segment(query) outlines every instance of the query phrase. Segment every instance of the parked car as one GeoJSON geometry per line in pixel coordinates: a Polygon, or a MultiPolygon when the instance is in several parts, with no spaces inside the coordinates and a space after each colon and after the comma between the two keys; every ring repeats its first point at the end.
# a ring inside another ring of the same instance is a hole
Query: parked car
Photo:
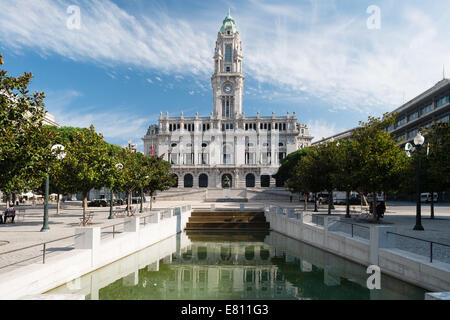
{"type": "MultiPolygon", "coordinates": [[[[421,202],[425,202],[427,203],[431,202],[431,193],[421,193],[421,202]]],[[[437,202],[438,200],[438,195],[437,193],[433,193],[433,202],[437,202]]]]}
{"type": "Polygon", "coordinates": [[[109,203],[106,200],[102,199],[95,199],[97,200],[93,200],[88,203],[88,207],[104,207],[108,206],[109,203]]]}

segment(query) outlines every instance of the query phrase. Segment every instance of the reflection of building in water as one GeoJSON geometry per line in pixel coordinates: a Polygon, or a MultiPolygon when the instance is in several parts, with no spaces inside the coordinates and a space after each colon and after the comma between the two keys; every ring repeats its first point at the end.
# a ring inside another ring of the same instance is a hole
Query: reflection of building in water
{"type": "Polygon", "coordinates": [[[237,298],[244,299],[290,297],[295,298],[299,291],[287,281],[278,269],[270,260],[275,254],[275,250],[262,243],[241,244],[237,243],[206,243],[196,243],[177,254],[172,254],[170,268],[173,271],[170,276],[163,284],[163,295],[166,299],[187,297],[197,299],[206,299],[237,298]]]}

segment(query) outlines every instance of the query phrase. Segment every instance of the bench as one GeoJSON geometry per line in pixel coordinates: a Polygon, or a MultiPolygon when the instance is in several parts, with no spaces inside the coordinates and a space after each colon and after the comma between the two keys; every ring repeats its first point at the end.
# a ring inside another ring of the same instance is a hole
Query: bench
{"type": "Polygon", "coordinates": [[[80,218],[80,224],[78,225],[83,226],[88,225],[92,225],[93,215],[94,217],[93,212],[87,212],[85,217],[80,218]]]}
{"type": "Polygon", "coordinates": [[[118,217],[121,218],[126,216],[127,214],[126,209],[114,209],[113,212],[114,217],[118,217]]]}

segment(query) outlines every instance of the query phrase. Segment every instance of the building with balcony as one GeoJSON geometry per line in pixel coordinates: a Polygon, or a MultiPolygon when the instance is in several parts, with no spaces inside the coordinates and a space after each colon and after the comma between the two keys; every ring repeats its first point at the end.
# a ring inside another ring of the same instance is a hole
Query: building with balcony
{"type": "Polygon", "coordinates": [[[277,171],[282,160],[289,154],[299,149],[310,145],[313,138],[310,134],[306,125],[299,123],[295,112],[280,117],[274,113],[270,116],[263,116],[258,112],[256,116],[248,117],[243,110],[243,100],[244,84],[242,44],[234,19],[228,13],[218,34],[214,56],[215,70],[211,80],[213,92],[213,110],[208,117],[200,117],[197,112],[195,117],[185,117],[182,111],[180,117],[171,117],[161,112],[158,123],[150,126],[144,139],[144,154],[161,156],[172,164],[172,172],[178,177],[177,188],[261,188],[276,187],[277,183],[272,177],[277,171]]]}
{"type": "MultiPolygon", "coordinates": [[[[397,116],[395,124],[387,129],[395,140],[402,146],[409,142],[412,143],[418,132],[422,132],[433,125],[433,123],[450,121],[450,80],[445,78],[431,88],[420,94],[416,97],[393,111],[397,116]]],[[[314,142],[313,145],[318,145],[327,141],[351,138],[353,129],[351,129],[326,138],[323,138],[319,141],[314,142]]]]}

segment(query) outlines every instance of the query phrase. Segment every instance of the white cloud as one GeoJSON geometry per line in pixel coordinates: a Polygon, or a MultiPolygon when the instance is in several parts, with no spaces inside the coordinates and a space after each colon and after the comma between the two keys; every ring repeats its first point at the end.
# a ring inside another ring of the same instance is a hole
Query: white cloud
{"type": "Polygon", "coordinates": [[[162,82],[162,79],[160,77],[156,77],[155,79],[161,82],[162,82]]]}
{"type": "Polygon", "coordinates": [[[146,81],[151,84],[154,82],[149,78],[147,78],[146,81]]]}
{"type": "Polygon", "coordinates": [[[203,62],[211,57],[212,44],[208,41],[204,33],[194,29],[190,24],[182,20],[170,19],[165,13],[155,12],[150,15],[137,17],[128,13],[109,0],[93,1],[87,0],[78,0],[81,11],[81,30],[69,30],[66,26],[66,21],[69,16],[66,12],[67,7],[74,1],[62,0],[42,0],[38,1],[16,0],[1,4],[0,17],[0,42],[19,51],[24,48],[32,48],[44,55],[55,53],[77,61],[93,61],[108,65],[120,63],[158,69],[162,71],[174,72],[187,70],[195,74],[206,73],[213,68],[203,62]]]}
{"type": "MultiPolygon", "coordinates": [[[[383,22],[381,30],[367,30],[366,25],[367,14],[364,9],[359,13],[354,11],[343,14],[337,1],[316,1],[297,3],[274,4],[253,0],[237,9],[235,18],[240,31],[244,49],[244,73],[263,83],[269,83],[289,91],[298,96],[307,94],[327,102],[332,110],[358,111],[364,114],[390,110],[403,102],[403,93],[408,100],[435,84],[439,80],[443,63],[450,67],[450,30],[448,26],[450,11],[446,10],[446,1],[436,1],[413,5],[396,2],[380,1],[383,22]]],[[[44,56],[55,53],[77,61],[93,61],[108,66],[120,64],[155,69],[164,74],[176,74],[177,79],[188,74],[198,75],[199,80],[208,80],[213,68],[212,58],[214,42],[222,17],[211,16],[211,11],[201,17],[201,13],[191,13],[184,19],[168,15],[161,10],[154,10],[133,15],[108,0],[91,1],[85,0],[78,1],[81,11],[81,30],[70,30],[65,27],[67,17],[66,8],[73,2],[68,0],[47,0],[35,1],[17,0],[1,6],[0,15],[0,43],[19,52],[28,47],[44,56]]],[[[205,92],[211,88],[195,81],[200,90],[205,92]]]]}
{"type": "Polygon", "coordinates": [[[326,138],[334,135],[339,133],[343,131],[345,131],[345,129],[338,127],[337,127],[335,123],[331,123],[326,120],[322,119],[316,119],[318,120],[310,121],[307,124],[307,125],[309,132],[314,138],[313,137],[313,142],[321,140],[322,138],[326,138]]]}

